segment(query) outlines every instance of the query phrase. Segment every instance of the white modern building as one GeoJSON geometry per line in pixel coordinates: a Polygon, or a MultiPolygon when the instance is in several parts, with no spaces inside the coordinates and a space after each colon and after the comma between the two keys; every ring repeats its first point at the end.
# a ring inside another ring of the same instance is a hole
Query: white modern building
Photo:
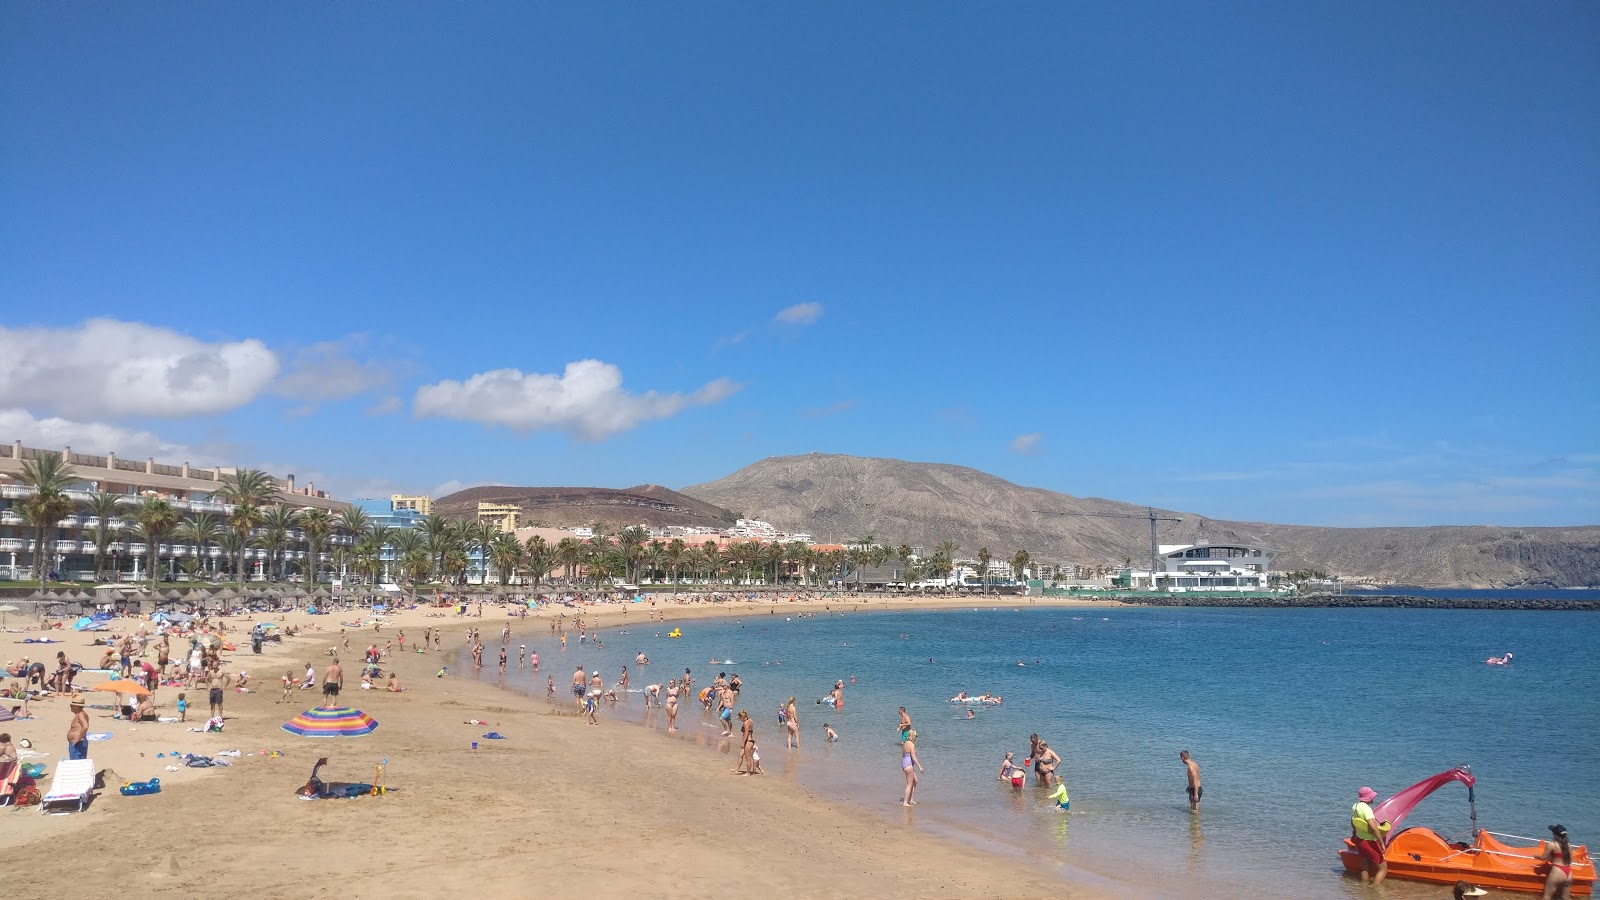
{"type": "Polygon", "coordinates": [[[1271,590],[1273,577],[1269,572],[1273,559],[1282,551],[1254,545],[1200,543],[1181,545],[1161,545],[1158,549],[1158,569],[1155,575],[1154,590],[1175,592],[1214,591],[1242,592],[1271,590]]]}

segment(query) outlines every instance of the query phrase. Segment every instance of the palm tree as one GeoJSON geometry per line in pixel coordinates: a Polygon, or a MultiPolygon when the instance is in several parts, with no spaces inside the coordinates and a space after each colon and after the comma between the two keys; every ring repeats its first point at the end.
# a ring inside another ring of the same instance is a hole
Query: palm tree
{"type": "Polygon", "coordinates": [[[567,537],[560,540],[554,549],[557,561],[563,566],[563,578],[569,582],[575,578],[577,570],[584,558],[586,545],[575,538],[567,537]]]}
{"type": "Polygon", "coordinates": [[[465,522],[455,530],[456,538],[468,554],[477,551],[483,562],[482,584],[487,586],[489,582],[489,570],[491,563],[489,547],[495,536],[500,533],[499,529],[486,521],[465,522]]]}
{"type": "Polygon", "coordinates": [[[855,570],[858,592],[862,589],[864,570],[865,566],[869,564],[876,548],[875,543],[876,539],[873,535],[869,534],[856,540],[848,551],[848,559],[855,570]]]}
{"type": "Polygon", "coordinates": [[[517,541],[514,533],[496,532],[488,547],[487,558],[491,560],[499,575],[500,584],[506,585],[522,565],[526,554],[521,543],[517,541]]]}
{"type": "Polygon", "coordinates": [[[236,570],[239,586],[243,587],[247,575],[244,556],[246,550],[250,545],[253,531],[262,525],[264,515],[261,508],[277,496],[277,485],[264,471],[257,469],[242,469],[224,476],[214,496],[233,507],[228,516],[228,526],[238,535],[238,541],[232,542],[237,550],[236,570]]]}
{"type": "Polygon", "coordinates": [[[317,508],[306,508],[299,511],[296,520],[300,528],[305,534],[310,557],[307,569],[310,585],[316,585],[318,581],[317,575],[323,545],[329,534],[333,532],[336,526],[335,518],[328,510],[317,508]]]}
{"type": "Polygon", "coordinates": [[[979,565],[980,574],[982,578],[982,592],[987,595],[989,583],[988,565],[992,558],[992,554],[987,547],[980,547],[977,552],[977,558],[979,565]]]}
{"type": "Polygon", "coordinates": [[[935,566],[938,573],[942,578],[948,579],[950,575],[955,569],[955,555],[960,549],[959,545],[953,540],[946,539],[939,543],[935,556],[935,566]]]}
{"type": "Polygon", "coordinates": [[[172,505],[160,497],[148,497],[133,510],[132,518],[136,525],[136,533],[146,543],[147,557],[151,588],[155,589],[159,582],[159,544],[177,529],[181,521],[180,515],[172,505]]]}
{"type": "Polygon", "coordinates": [[[230,567],[237,564],[241,565],[245,551],[252,542],[248,537],[242,537],[236,530],[226,529],[221,532],[217,539],[217,544],[222,550],[224,555],[229,561],[230,567]]]}
{"type": "Polygon", "coordinates": [[[1026,569],[1031,559],[1030,554],[1024,549],[1019,549],[1011,556],[1010,563],[1013,570],[1014,578],[1019,581],[1023,581],[1023,577],[1026,569]]]}
{"type": "Polygon", "coordinates": [[[910,577],[911,564],[911,560],[914,554],[912,548],[907,544],[903,544],[894,550],[894,554],[901,562],[904,567],[902,578],[908,589],[912,581],[910,577]]]}
{"type": "Polygon", "coordinates": [[[814,557],[814,553],[808,545],[799,541],[792,541],[785,548],[785,557],[787,562],[796,565],[798,573],[800,574],[802,587],[809,586],[809,567],[814,557]]]}
{"type": "Polygon", "coordinates": [[[42,587],[49,557],[47,544],[49,535],[59,527],[59,520],[71,514],[77,504],[65,494],[74,477],[74,471],[60,453],[46,451],[23,463],[19,476],[20,482],[34,489],[34,494],[18,504],[19,512],[26,523],[34,529],[33,562],[36,576],[42,587]]]}
{"type": "Polygon", "coordinates": [[[540,583],[560,562],[557,548],[550,545],[540,535],[534,535],[529,538],[524,547],[525,553],[524,563],[532,575],[534,589],[537,590],[540,583]]]}
{"type": "Polygon", "coordinates": [[[443,557],[455,539],[456,524],[441,515],[435,514],[425,517],[417,526],[417,530],[424,539],[427,551],[432,561],[434,573],[442,570],[443,557]]]}
{"type": "Polygon", "coordinates": [[[771,566],[773,576],[770,584],[777,585],[781,579],[782,566],[788,557],[788,550],[786,546],[780,543],[775,542],[766,546],[762,552],[763,567],[771,566]]]}
{"type": "Polygon", "coordinates": [[[685,541],[680,538],[673,538],[666,543],[665,553],[666,563],[671,574],[673,583],[678,583],[679,570],[684,560],[688,547],[685,541]]]}
{"type": "MultiPolygon", "coordinates": [[[[372,516],[359,507],[350,507],[340,511],[336,517],[335,534],[342,533],[351,537],[348,549],[352,551],[357,544],[373,526],[372,516]]],[[[341,541],[340,549],[334,552],[343,559],[357,556],[352,552],[340,552],[347,549],[341,541]]],[[[336,561],[336,567],[343,571],[342,567],[336,561]]]]}
{"type": "Polygon", "coordinates": [[[94,518],[96,523],[92,531],[85,535],[91,534],[95,545],[95,577],[97,582],[103,581],[103,559],[114,536],[113,522],[120,523],[122,518],[119,507],[124,497],[100,491],[91,495],[85,506],[86,515],[94,518]]]}
{"type": "Polygon", "coordinates": [[[212,513],[203,512],[196,514],[193,518],[181,523],[175,532],[178,539],[188,544],[195,552],[193,558],[199,559],[209,556],[209,548],[224,532],[222,523],[218,516],[212,513]]]}
{"type": "Polygon", "coordinates": [[[283,575],[283,563],[282,556],[289,537],[289,533],[296,526],[296,512],[288,506],[279,504],[267,507],[264,511],[261,524],[263,533],[261,542],[267,553],[266,577],[269,582],[275,580],[283,575]]]}

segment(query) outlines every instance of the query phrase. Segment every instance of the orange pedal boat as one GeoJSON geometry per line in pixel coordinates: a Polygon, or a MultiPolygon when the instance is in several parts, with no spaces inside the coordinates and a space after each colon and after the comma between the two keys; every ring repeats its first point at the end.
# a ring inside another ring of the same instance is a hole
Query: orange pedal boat
{"type": "MultiPolygon", "coordinates": [[[[1473,789],[1475,780],[1466,766],[1440,773],[1410,787],[1373,807],[1374,817],[1381,823],[1388,822],[1392,834],[1384,848],[1389,877],[1442,884],[1466,881],[1482,887],[1508,891],[1541,893],[1547,870],[1541,860],[1549,841],[1490,833],[1477,827],[1473,789]],[[1452,780],[1467,785],[1472,824],[1472,843],[1447,840],[1428,828],[1417,826],[1393,832],[1421,800],[1452,780]],[[1535,846],[1511,846],[1498,838],[1533,841],[1535,846]]],[[[1572,897],[1592,896],[1596,873],[1586,846],[1572,845],[1572,897]]],[[[1363,860],[1348,837],[1340,854],[1346,872],[1360,874],[1363,860]]]]}

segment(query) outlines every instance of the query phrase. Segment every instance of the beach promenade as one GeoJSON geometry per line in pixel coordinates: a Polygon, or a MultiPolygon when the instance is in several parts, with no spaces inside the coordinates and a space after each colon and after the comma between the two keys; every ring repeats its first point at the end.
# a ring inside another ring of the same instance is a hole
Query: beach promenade
{"type": "MultiPolygon", "coordinates": [[[[455,616],[454,610],[410,609],[385,617],[380,631],[349,629],[350,651],[340,645],[339,620],[355,621],[355,613],[313,617],[301,612],[269,617],[301,631],[255,656],[246,631],[260,616],[224,620],[240,650],[224,654],[229,672],[249,671],[252,692],[226,694],[224,732],[192,733],[205,720],[206,692],[189,690],[189,723],[134,723],[112,719],[108,694],[89,692],[91,730],[112,735],[89,746],[96,770],[108,770],[107,783],[84,813],[43,817],[34,809],[0,809],[9,843],[4,882],[23,897],[80,897],[95,891],[263,897],[484,895],[700,897],[722,895],[813,897],[1085,897],[1138,895],[1137,886],[1109,884],[1092,875],[1046,871],[810,794],[790,781],[725,777],[730,761],[617,721],[591,727],[565,703],[531,703],[494,685],[501,630],[509,621],[515,634],[549,633],[548,616],[574,612],[562,607],[514,620],[500,607],[484,606],[482,618],[455,616]],[[318,690],[297,690],[282,704],[280,677],[326,667],[336,649],[348,674],[343,699],[382,723],[372,736],[313,740],[286,734],[278,726],[321,700],[318,690]],[[330,757],[323,779],[368,782],[386,757],[385,796],[308,802],[294,796],[321,755],[330,757]],[[360,656],[370,643],[395,641],[403,629],[408,652],[391,651],[382,668],[399,673],[404,692],[358,689],[360,656]],[[442,660],[461,648],[468,628],[481,629],[486,661],[479,680],[459,671],[435,678],[442,660]],[[240,750],[229,768],[166,770],[172,751],[210,755],[240,750]],[[160,794],[123,798],[117,786],[156,777],[163,782],[160,794]],[[443,650],[412,653],[426,628],[444,628],[443,650]]],[[[960,598],[733,602],[656,606],[669,621],[782,609],[1016,606],[1019,598],[960,598]]],[[[34,719],[3,723],[14,739],[28,738],[51,769],[64,753],[69,715],[65,697],[33,703],[34,719]]],[[[53,657],[57,648],[86,663],[100,654],[88,634],[53,630],[65,644],[21,645],[38,631],[0,635],[6,659],[53,657]]],[[[645,620],[649,604],[591,606],[589,617],[604,630],[645,620]]],[[[568,657],[544,661],[565,700],[568,657]]],[[[180,688],[164,687],[156,696],[168,716],[180,688]]]]}

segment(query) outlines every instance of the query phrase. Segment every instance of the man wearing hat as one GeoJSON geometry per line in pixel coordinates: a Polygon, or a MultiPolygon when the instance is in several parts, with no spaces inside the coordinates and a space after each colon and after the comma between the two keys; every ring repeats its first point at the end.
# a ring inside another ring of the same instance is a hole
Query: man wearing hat
{"type": "Polygon", "coordinates": [[[81,695],[74,694],[68,703],[73,714],[67,732],[68,754],[69,760],[88,759],[88,738],[89,720],[84,708],[84,702],[81,695]]]}
{"type": "Polygon", "coordinates": [[[1358,789],[1358,801],[1351,807],[1352,840],[1363,861],[1362,880],[1366,883],[1370,878],[1373,885],[1381,884],[1387,874],[1387,865],[1385,860],[1381,829],[1370,804],[1377,796],[1372,787],[1364,786],[1358,789]]]}

